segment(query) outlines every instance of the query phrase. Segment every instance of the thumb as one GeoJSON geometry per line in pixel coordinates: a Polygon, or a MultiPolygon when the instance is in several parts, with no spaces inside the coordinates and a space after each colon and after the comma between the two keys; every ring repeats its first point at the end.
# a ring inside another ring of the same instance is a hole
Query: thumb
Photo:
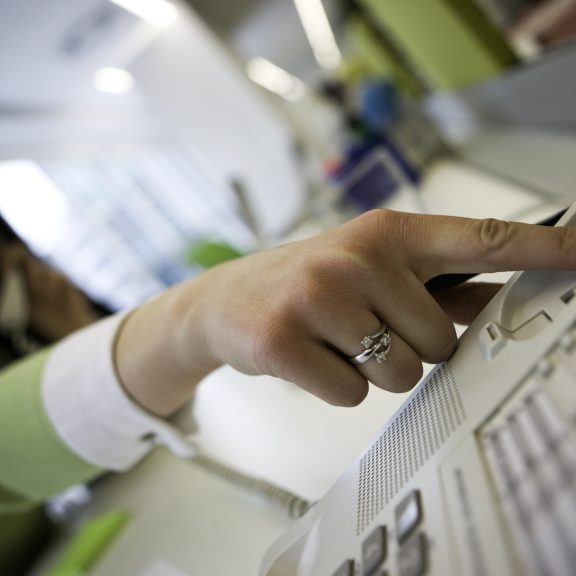
{"type": "Polygon", "coordinates": [[[495,295],[502,286],[502,284],[477,282],[470,282],[458,286],[447,291],[433,295],[436,300],[453,322],[466,325],[471,323],[481,311],[495,295]]]}

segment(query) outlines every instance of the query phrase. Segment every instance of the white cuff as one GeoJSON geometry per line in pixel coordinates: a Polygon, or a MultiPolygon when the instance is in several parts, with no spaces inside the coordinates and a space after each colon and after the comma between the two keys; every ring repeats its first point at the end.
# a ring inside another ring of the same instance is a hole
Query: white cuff
{"type": "Polygon", "coordinates": [[[164,444],[178,456],[186,458],[194,455],[194,448],[179,431],[165,421],[152,416],[129,399],[118,381],[113,361],[113,346],[117,330],[126,316],[119,314],[98,322],[70,336],[56,345],[48,360],[43,376],[42,393],[47,414],[58,435],[69,448],[83,459],[100,468],[118,471],[124,471],[132,466],[157,444],[164,444]]]}

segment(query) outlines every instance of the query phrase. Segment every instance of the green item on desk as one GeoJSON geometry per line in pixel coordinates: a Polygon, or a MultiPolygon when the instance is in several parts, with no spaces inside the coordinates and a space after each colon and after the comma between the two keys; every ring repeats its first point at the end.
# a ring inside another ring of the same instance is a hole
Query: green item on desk
{"type": "Polygon", "coordinates": [[[243,256],[237,249],[227,243],[215,241],[203,240],[190,247],[187,257],[188,262],[206,269],[210,268],[225,261],[243,256]]]}
{"type": "Polygon", "coordinates": [[[65,569],[55,571],[50,574],[50,576],[86,576],[86,573],[75,568],[63,568],[65,569]]]}
{"type": "Polygon", "coordinates": [[[125,511],[113,511],[88,520],[73,538],[72,542],[55,568],[50,572],[49,576],[81,576],[92,567],[119,533],[131,516],[125,511]]]}

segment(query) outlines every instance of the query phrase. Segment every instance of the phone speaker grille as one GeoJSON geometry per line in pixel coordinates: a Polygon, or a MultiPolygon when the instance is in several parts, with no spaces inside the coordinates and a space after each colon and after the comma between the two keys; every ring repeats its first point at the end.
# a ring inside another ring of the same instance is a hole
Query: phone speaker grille
{"type": "Polygon", "coordinates": [[[440,365],[418,392],[384,431],[361,460],[360,467],[357,519],[357,535],[361,533],[420,468],[454,432],[466,418],[464,407],[450,365],[445,363],[440,365]]]}

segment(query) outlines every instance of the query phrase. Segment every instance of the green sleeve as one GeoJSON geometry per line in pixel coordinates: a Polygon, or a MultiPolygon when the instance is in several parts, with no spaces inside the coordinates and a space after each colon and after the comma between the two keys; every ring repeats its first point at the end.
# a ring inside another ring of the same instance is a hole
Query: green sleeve
{"type": "Polygon", "coordinates": [[[47,417],[41,395],[42,374],[51,350],[46,350],[28,357],[0,372],[0,514],[22,510],[35,504],[63,490],[71,485],[89,480],[101,473],[99,469],[83,460],[69,449],[58,436],[47,417]]]}

